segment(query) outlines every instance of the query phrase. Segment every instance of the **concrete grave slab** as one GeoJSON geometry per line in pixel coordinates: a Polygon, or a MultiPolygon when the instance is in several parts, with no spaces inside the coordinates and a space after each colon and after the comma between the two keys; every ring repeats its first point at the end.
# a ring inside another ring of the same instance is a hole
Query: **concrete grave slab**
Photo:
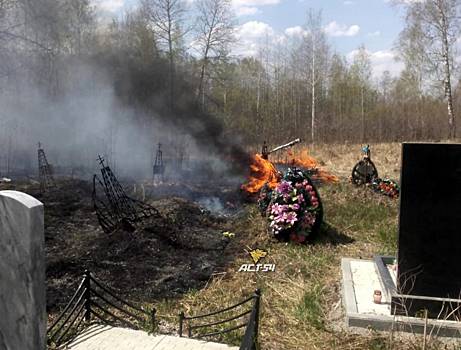
{"type": "MultiPolygon", "coordinates": [[[[389,296],[386,292],[386,287],[374,261],[370,260],[343,258],[341,262],[342,274],[342,295],[343,305],[346,312],[346,323],[348,327],[370,328],[381,331],[387,331],[423,333],[425,320],[421,318],[395,315],[391,315],[391,305],[389,296]],[[382,304],[374,304],[373,299],[373,293],[377,288],[383,292],[382,304]]],[[[427,322],[428,327],[427,331],[445,337],[461,337],[461,323],[449,320],[439,320],[429,319],[427,322]]],[[[392,271],[388,272],[395,282],[396,275],[392,271]]]]}

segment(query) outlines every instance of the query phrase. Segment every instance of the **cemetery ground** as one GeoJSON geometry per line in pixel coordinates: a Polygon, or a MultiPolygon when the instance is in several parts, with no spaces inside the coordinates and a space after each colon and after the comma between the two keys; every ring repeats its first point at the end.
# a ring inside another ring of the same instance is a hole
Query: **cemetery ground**
{"type": "MultiPolygon", "coordinates": [[[[183,199],[169,198],[151,202],[163,213],[170,213],[171,222],[148,222],[142,230],[131,233],[121,231],[108,235],[100,230],[95,216],[92,212],[90,183],[72,180],[60,184],[62,189],[44,199],[47,265],[47,306],[51,321],[58,313],[77,287],[84,269],[89,268],[96,277],[125,298],[148,306],[156,306],[161,331],[173,332],[177,330],[179,312],[184,311],[188,315],[221,309],[245,298],[257,288],[262,289],[260,336],[261,350],[310,349],[422,349],[422,336],[417,334],[394,336],[391,347],[390,334],[376,332],[371,329],[355,334],[345,328],[341,300],[341,280],[340,261],[342,257],[370,259],[376,254],[395,254],[397,245],[398,201],[352,185],[348,180],[352,167],[360,157],[360,145],[316,146],[311,153],[326,169],[342,178],[339,184],[323,184],[319,189],[325,212],[323,226],[317,240],[311,246],[279,243],[268,236],[266,223],[255,204],[245,203],[230,216],[216,217],[183,199]],[[247,250],[260,248],[269,252],[263,262],[276,264],[276,272],[238,272],[240,265],[251,262],[247,250]],[[221,234],[226,231],[236,234],[228,238],[221,234]]],[[[400,162],[400,144],[372,145],[372,158],[381,176],[399,180],[400,162]]],[[[439,339],[431,339],[425,349],[457,349],[456,345],[439,343],[439,339]]],[[[18,184],[8,187],[35,195],[32,185],[18,184]]],[[[231,334],[221,340],[237,346],[242,334],[231,334]]]]}

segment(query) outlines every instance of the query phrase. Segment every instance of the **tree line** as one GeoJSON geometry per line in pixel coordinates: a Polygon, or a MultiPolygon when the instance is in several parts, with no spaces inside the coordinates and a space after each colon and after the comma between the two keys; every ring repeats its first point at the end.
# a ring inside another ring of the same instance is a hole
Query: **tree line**
{"type": "Polygon", "coordinates": [[[236,40],[237,21],[233,15],[230,0],[196,0],[190,9],[182,0],[141,0],[138,8],[107,24],[101,25],[89,0],[0,0],[0,96],[15,98],[20,95],[24,84],[37,86],[52,99],[79,88],[87,88],[88,84],[81,85],[78,65],[90,65],[110,76],[115,91],[122,102],[134,106],[141,106],[145,112],[132,123],[142,123],[150,117],[148,111],[155,103],[157,94],[163,96],[167,109],[174,110],[187,85],[187,92],[201,110],[211,113],[230,131],[238,131],[248,143],[261,144],[264,139],[276,144],[298,136],[309,142],[376,142],[456,138],[457,111],[461,110],[461,94],[456,63],[456,41],[460,34],[460,0],[396,1],[396,6],[404,7],[405,25],[396,42],[396,51],[405,68],[397,78],[386,71],[379,78],[373,77],[370,53],[362,44],[351,61],[334,50],[323,29],[321,11],[307,11],[303,34],[282,43],[265,43],[254,57],[234,57],[231,52],[236,40]]]}

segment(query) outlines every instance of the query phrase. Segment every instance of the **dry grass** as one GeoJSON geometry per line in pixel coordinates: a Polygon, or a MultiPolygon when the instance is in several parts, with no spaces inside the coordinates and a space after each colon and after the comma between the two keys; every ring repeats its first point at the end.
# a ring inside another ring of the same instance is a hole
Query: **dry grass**
{"type": "MultiPolygon", "coordinates": [[[[364,188],[357,188],[347,182],[350,171],[360,156],[360,145],[318,147],[310,153],[325,164],[325,168],[341,177],[341,183],[322,186],[320,190],[325,209],[324,226],[317,242],[307,246],[279,243],[269,238],[265,221],[259,214],[254,205],[248,206],[246,217],[236,222],[233,249],[242,253],[229,265],[224,273],[217,275],[201,290],[191,291],[175,302],[165,302],[158,305],[160,314],[173,322],[180,310],[190,314],[216,310],[235,303],[249,295],[256,288],[261,288],[263,297],[260,331],[261,349],[269,350],[310,349],[387,349],[388,335],[370,331],[358,336],[345,330],[341,323],[343,319],[340,297],[340,257],[369,258],[378,253],[394,254],[396,249],[398,202],[371,192],[364,188]],[[239,265],[251,262],[244,249],[257,248],[268,250],[264,263],[276,263],[276,271],[271,273],[237,273],[239,265]]],[[[398,180],[400,157],[399,144],[372,145],[372,157],[382,176],[387,175],[398,180]]],[[[413,341],[399,341],[394,343],[394,349],[417,349],[413,341]]],[[[225,340],[238,345],[239,336],[234,336],[225,340]]]]}
{"type": "MultiPolygon", "coordinates": [[[[355,144],[350,145],[346,144],[338,145],[319,145],[309,150],[311,155],[318,160],[321,164],[325,164],[325,168],[340,177],[347,178],[351,175],[352,167],[362,158],[361,145],[355,144]]],[[[398,179],[400,174],[401,143],[380,143],[378,144],[370,144],[371,154],[371,158],[378,169],[379,177],[388,177],[398,179]]]]}

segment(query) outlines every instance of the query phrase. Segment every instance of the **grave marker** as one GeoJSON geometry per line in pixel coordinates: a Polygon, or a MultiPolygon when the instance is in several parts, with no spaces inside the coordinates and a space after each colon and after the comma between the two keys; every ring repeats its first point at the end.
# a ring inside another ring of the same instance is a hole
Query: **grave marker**
{"type": "Polygon", "coordinates": [[[461,285],[461,145],[454,144],[403,143],[402,149],[401,190],[399,228],[397,292],[407,297],[392,297],[392,308],[394,312],[413,316],[421,310],[428,309],[430,317],[442,317],[460,304],[454,299],[460,299],[461,285]],[[440,298],[446,298],[451,300],[437,300],[440,298]],[[442,309],[446,310],[439,315],[442,309]]]}
{"type": "Polygon", "coordinates": [[[46,349],[46,308],[45,283],[44,231],[43,205],[36,199],[24,193],[13,191],[0,191],[0,309],[1,313],[0,322],[0,349],[13,350],[35,350],[46,349]]]}

